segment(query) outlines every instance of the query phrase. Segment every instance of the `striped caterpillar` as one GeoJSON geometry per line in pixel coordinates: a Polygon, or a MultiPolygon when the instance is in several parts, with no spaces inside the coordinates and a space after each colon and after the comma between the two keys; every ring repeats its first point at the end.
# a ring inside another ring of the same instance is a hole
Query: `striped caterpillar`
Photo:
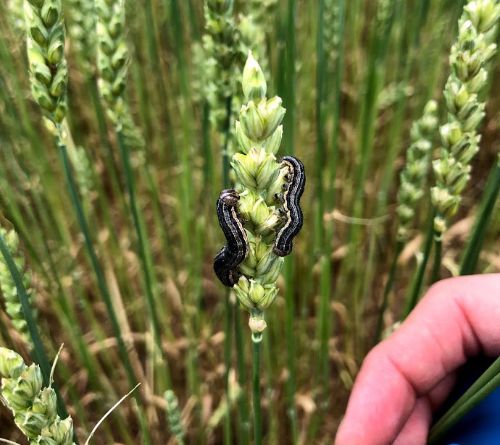
{"type": "Polygon", "coordinates": [[[303,215],[300,206],[300,199],[303,193],[306,179],[304,167],[301,161],[294,157],[290,156],[284,156],[281,161],[282,166],[288,169],[282,197],[283,207],[281,210],[285,217],[285,222],[278,232],[273,249],[274,253],[278,256],[284,257],[291,253],[293,245],[293,238],[298,234],[302,227],[303,223],[303,215]]]}
{"type": "Polygon", "coordinates": [[[228,287],[233,287],[240,277],[240,273],[238,267],[248,254],[248,242],[246,233],[239,218],[236,207],[240,198],[238,193],[232,189],[226,189],[221,192],[217,202],[217,213],[220,226],[226,238],[227,243],[219,252],[214,259],[214,271],[221,282],[228,287]]]}

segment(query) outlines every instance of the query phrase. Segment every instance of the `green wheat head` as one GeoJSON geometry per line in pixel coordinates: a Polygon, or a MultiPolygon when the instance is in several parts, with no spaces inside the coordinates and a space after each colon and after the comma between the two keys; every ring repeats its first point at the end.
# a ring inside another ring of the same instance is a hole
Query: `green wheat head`
{"type": "Polygon", "coordinates": [[[184,428],[182,423],[182,419],[181,412],[179,406],[177,397],[172,390],[166,391],[164,396],[167,404],[167,419],[170,430],[173,436],[176,438],[179,445],[183,445],[185,435],[184,428]]]}
{"type": "Polygon", "coordinates": [[[82,67],[86,76],[91,76],[94,71],[94,61],[96,58],[97,43],[96,32],[96,5],[94,0],[67,0],[68,9],[71,19],[68,26],[68,31],[73,49],[78,56],[82,67]]]}
{"type": "Polygon", "coordinates": [[[233,15],[233,0],[205,0],[205,24],[206,32],[203,38],[203,61],[202,68],[204,72],[203,77],[205,82],[204,89],[204,95],[210,106],[210,114],[213,125],[220,133],[224,132],[227,124],[227,112],[228,100],[235,99],[231,105],[231,110],[238,110],[238,105],[235,98],[238,86],[238,80],[240,76],[240,64],[244,58],[240,42],[240,38],[233,15]]]}
{"type": "Polygon", "coordinates": [[[477,129],[484,116],[485,103],[478,97],[488,81],[488,63],[496,52],[496,46],[494,42],[498,20],[500,16],[500,5],[494,0],[478,0],[467,3],[459,23],[459,36],[451,51],[450,60],[451,72],[445,87],[444,94],[448,111],[448,122],[439,128],[443,145],[440,151],[440,158],[432,163],[437,184],[432,189],[432,201],[437,214],[434,220],[434,228],[438,239],[446,229],[448,219],[455,214],[459,207],[462,197],[462,193],[470,178],[471,161],[479,149],[480,136],[477,129]]]}
{"type": "Polygon", "coordinates": [[[337,0],[326,0],[325,2],[324,15],[325,13],[324,22],[325,25],[324,30],[324,43],[325,47],[324,50],[326,55],[327,65],[331,73],[336,66],[339,54],[340,38],[339,30],[341,17],[340,16],[341,11],[337,0]]]}
{"type": "Polygon", "coordinates": [[[64,55],[65,35],[62,11],[62,5],[60,0],[26,0],[24,4],[25,20],[27,31],[27,48],[30,71],[30,77],[32,93],[35,100],[40,106],[48,118],[55,124],[61,124],[66,114],[66,94],[68,73],[66,60],[64,55]]]}
{"type": "Polygon", "coordinates": [[[54,389],[50,387],[43,388],[43,378],[39,366],[34,364],[27,366],[20,355],[11,350],[0,347],[0,375],[1,379],[0,394],[0,399],[13,414],[16,425],[29,440],[31,445],[73,445],[73,423],[70,417],[63,420],[57,415],[57,398],[54,389]]]}
{"type": "Polygon", "coordinates": [[[129,113],[125,97],[125,93],[128,68],[129,54],[125,38],[125,6],[123,0],[96,0],[96,10],[98,15],[97,26],[97,37],[98,41],[97,62],[100,76],[99,81],[99,87],[101,95],[107,106],[107,113],[113,123],[118,126],[122,124],[125,116],[129,113]]]}
{"type": "Polygon", "coordinates": [[[24,30],[25,26],[24,20],[23,1],[25,0],[7,0],[7,7],[9,11],[9,17],[13,26],[19,31],[24,30]]]}
{"type": "Polygon", "coordinates": [[[263,72],[254,57],[250,54],[246,63],[243,74],[243,90],[247,103],[242,106],[236,126],[236,136],[240,151],[234,155],[231,163],[236,179],[236,190],[240,193],[239,211],[245,223],[250,250],[246,259],[240,266],[243,275],[234,288],[240,303],[251,313],[250,326],[254,335],[259,335],[266,327],[262,312],[272,304],[278,293],[276,282],[283,265],[283,259],[275,255],[272,250],[280,218],[275,203],[275,195],[281,191],[284,181],[284,175],[275,156],[279,148],[283,132],[281,122],[285,113],[281,99],[277,97],[266,99],[267,85],[263,72]]]}
{"type": "Polygon", "coordinates": [[[415,211],[417,204],[424,195],[424,189],[430,166],[430,161],[433,147],[432,140],[437,129],[438,124],[437,113],[437,103],[431,99],[426,105],[424,109],[423,116],[413,124],[410,135],[411,143],[407,153],[407,157],[405,166],[400,175],[400,188],[398,192],[398,201],[397,214],[399,219],[398,236],[398,240],[405,241],[408,237],[411,224],[415,217],[415,211]]]}
{"type": "MultiPolygon", "coordinates": [[[[17,289],[7,264],[1,254],[0,257],[0,289],[4,299],[6,311],[9,316],[14,327],[28,345],[32,344],[27,323],[23,313],[21,302],[19,298],[17,289]]],[[[0,226],[0,234],[3,238],[18,268],[22,274],[23,283],[28,293],[29,298],[31,299],[31,294],[29,291],[31,282],[30,275],[26,272],[22,273],[25,269],[25,263],[24,256],[19,253],[19,238],[14,229],[8,230],[0,226]]]]}
{"type": "Polygon", "coordinates": [[[241,37],[242,53],[247,54],[250,50],[259,61],[264,72],[268,73],[268,62],[266,52],[266,35],[272,24],[274,14],[277,4],[277,0],[252,0],[244,3],[246,3],[246,8],[245,12],[239,15],[239,20],[237,25],[239,33],[241,37]]]}

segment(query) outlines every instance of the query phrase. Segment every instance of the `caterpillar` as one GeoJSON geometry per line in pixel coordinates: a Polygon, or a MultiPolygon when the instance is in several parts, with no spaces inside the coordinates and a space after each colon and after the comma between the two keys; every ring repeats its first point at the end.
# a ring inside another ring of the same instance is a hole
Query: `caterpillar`
{"type": "Polygon", "coordinates": [[[278,256],[284,257],[291,253],[293,245],[293,238],[298,234],[302,227],[303,223],[303,214],[300,205],[300,199],[304,190],[306,180],[304,167],[301,161],[294,157],[290,156],[286,156],[281,159],[281,164],[289,170],[285,177],[286,181],[282,198],[283,204],[282,212],[285,216],[285,222],[278,232],[273,248],[273,252],[278,256]]]}
{"type": "Polygon", "coordinates": [[[228,287],[233,287],[240,277],[240,273],[238,267],[248,254],[248,242],[246,233],[239,218],[236,207],[240,198],[238,193],[232,189],[226,189],[221,192],[216,204],[219,223],[226,238],[227,243],[214,258],[214,270],[216,275],[223,284],[228,287]]]}

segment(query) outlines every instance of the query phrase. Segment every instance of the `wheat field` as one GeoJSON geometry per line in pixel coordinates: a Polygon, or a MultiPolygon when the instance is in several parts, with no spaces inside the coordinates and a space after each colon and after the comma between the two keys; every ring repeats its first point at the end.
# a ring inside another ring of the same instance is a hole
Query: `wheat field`
{"type": "MultiPolygon", "coordinates": [[[[489,24],[473,22],[472,0],[204,0],[6,0],[0,20],[0,347],[18,352],[27,364],[40,364],[39,383],[47,387],[56,355],[53,416],[73,418],[64,438],[40,439],[40,429],[29,435],[14,422],[7,377],[17,378],[24,365],[0,364],[1,388],[0,437],[14,442],[50,444],[84,443],[95,425],[124,395],[140,384],[101,424],[90,441],[96,444],[332,444],[357,372],[368,350],[398,326],[433,282],[441,278],[474,273],[500,272],[500,215],[497,198],[500,187],[500,78],[496,26],[500,8],[494,0],[477,0],[497,6],[489,24]],[[250,251],[239,269],[236,287],[223,287],[213,270],[214,258],[226,241],[217,220],[216,203],[221,190],[236,188],[239,193],[239,212],[250,251]],[[301,202],[304,223],[288,257],[269,253],[265,272],[251,262],[259,248],[271,250],[282,220],[292,217],[290,191],[284,190],[283,155],[301,160],[307,180],[301,202]],[[476,71],[465,80],[461,73],[470,51],[479,53],[476,71]],[[459,25],[469,18],[476,27],[472,37],[459,25]],[[249,113],[259,105],[259,120],[249,113]]],[[[17,409],[32,409],[32,401],[17,409]]]]}

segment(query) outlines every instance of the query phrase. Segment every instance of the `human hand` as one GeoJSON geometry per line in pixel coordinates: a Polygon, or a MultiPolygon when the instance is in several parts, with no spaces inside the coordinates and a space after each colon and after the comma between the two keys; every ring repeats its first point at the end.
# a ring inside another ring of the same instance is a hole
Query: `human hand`
{"type": "Polygon", "coordinates": [[[365,359],[352,391],[345,416],[339,428],[334,445],[425,445],[431,420],[433,409],[443,402],[453,386],[455,379],[455,371],[471,357],[481,352],[494,356],[500,356],[500,274],[489,274],[454,278],[441,281],[434,285],[398,330],[372,350],[365,359]]]}

